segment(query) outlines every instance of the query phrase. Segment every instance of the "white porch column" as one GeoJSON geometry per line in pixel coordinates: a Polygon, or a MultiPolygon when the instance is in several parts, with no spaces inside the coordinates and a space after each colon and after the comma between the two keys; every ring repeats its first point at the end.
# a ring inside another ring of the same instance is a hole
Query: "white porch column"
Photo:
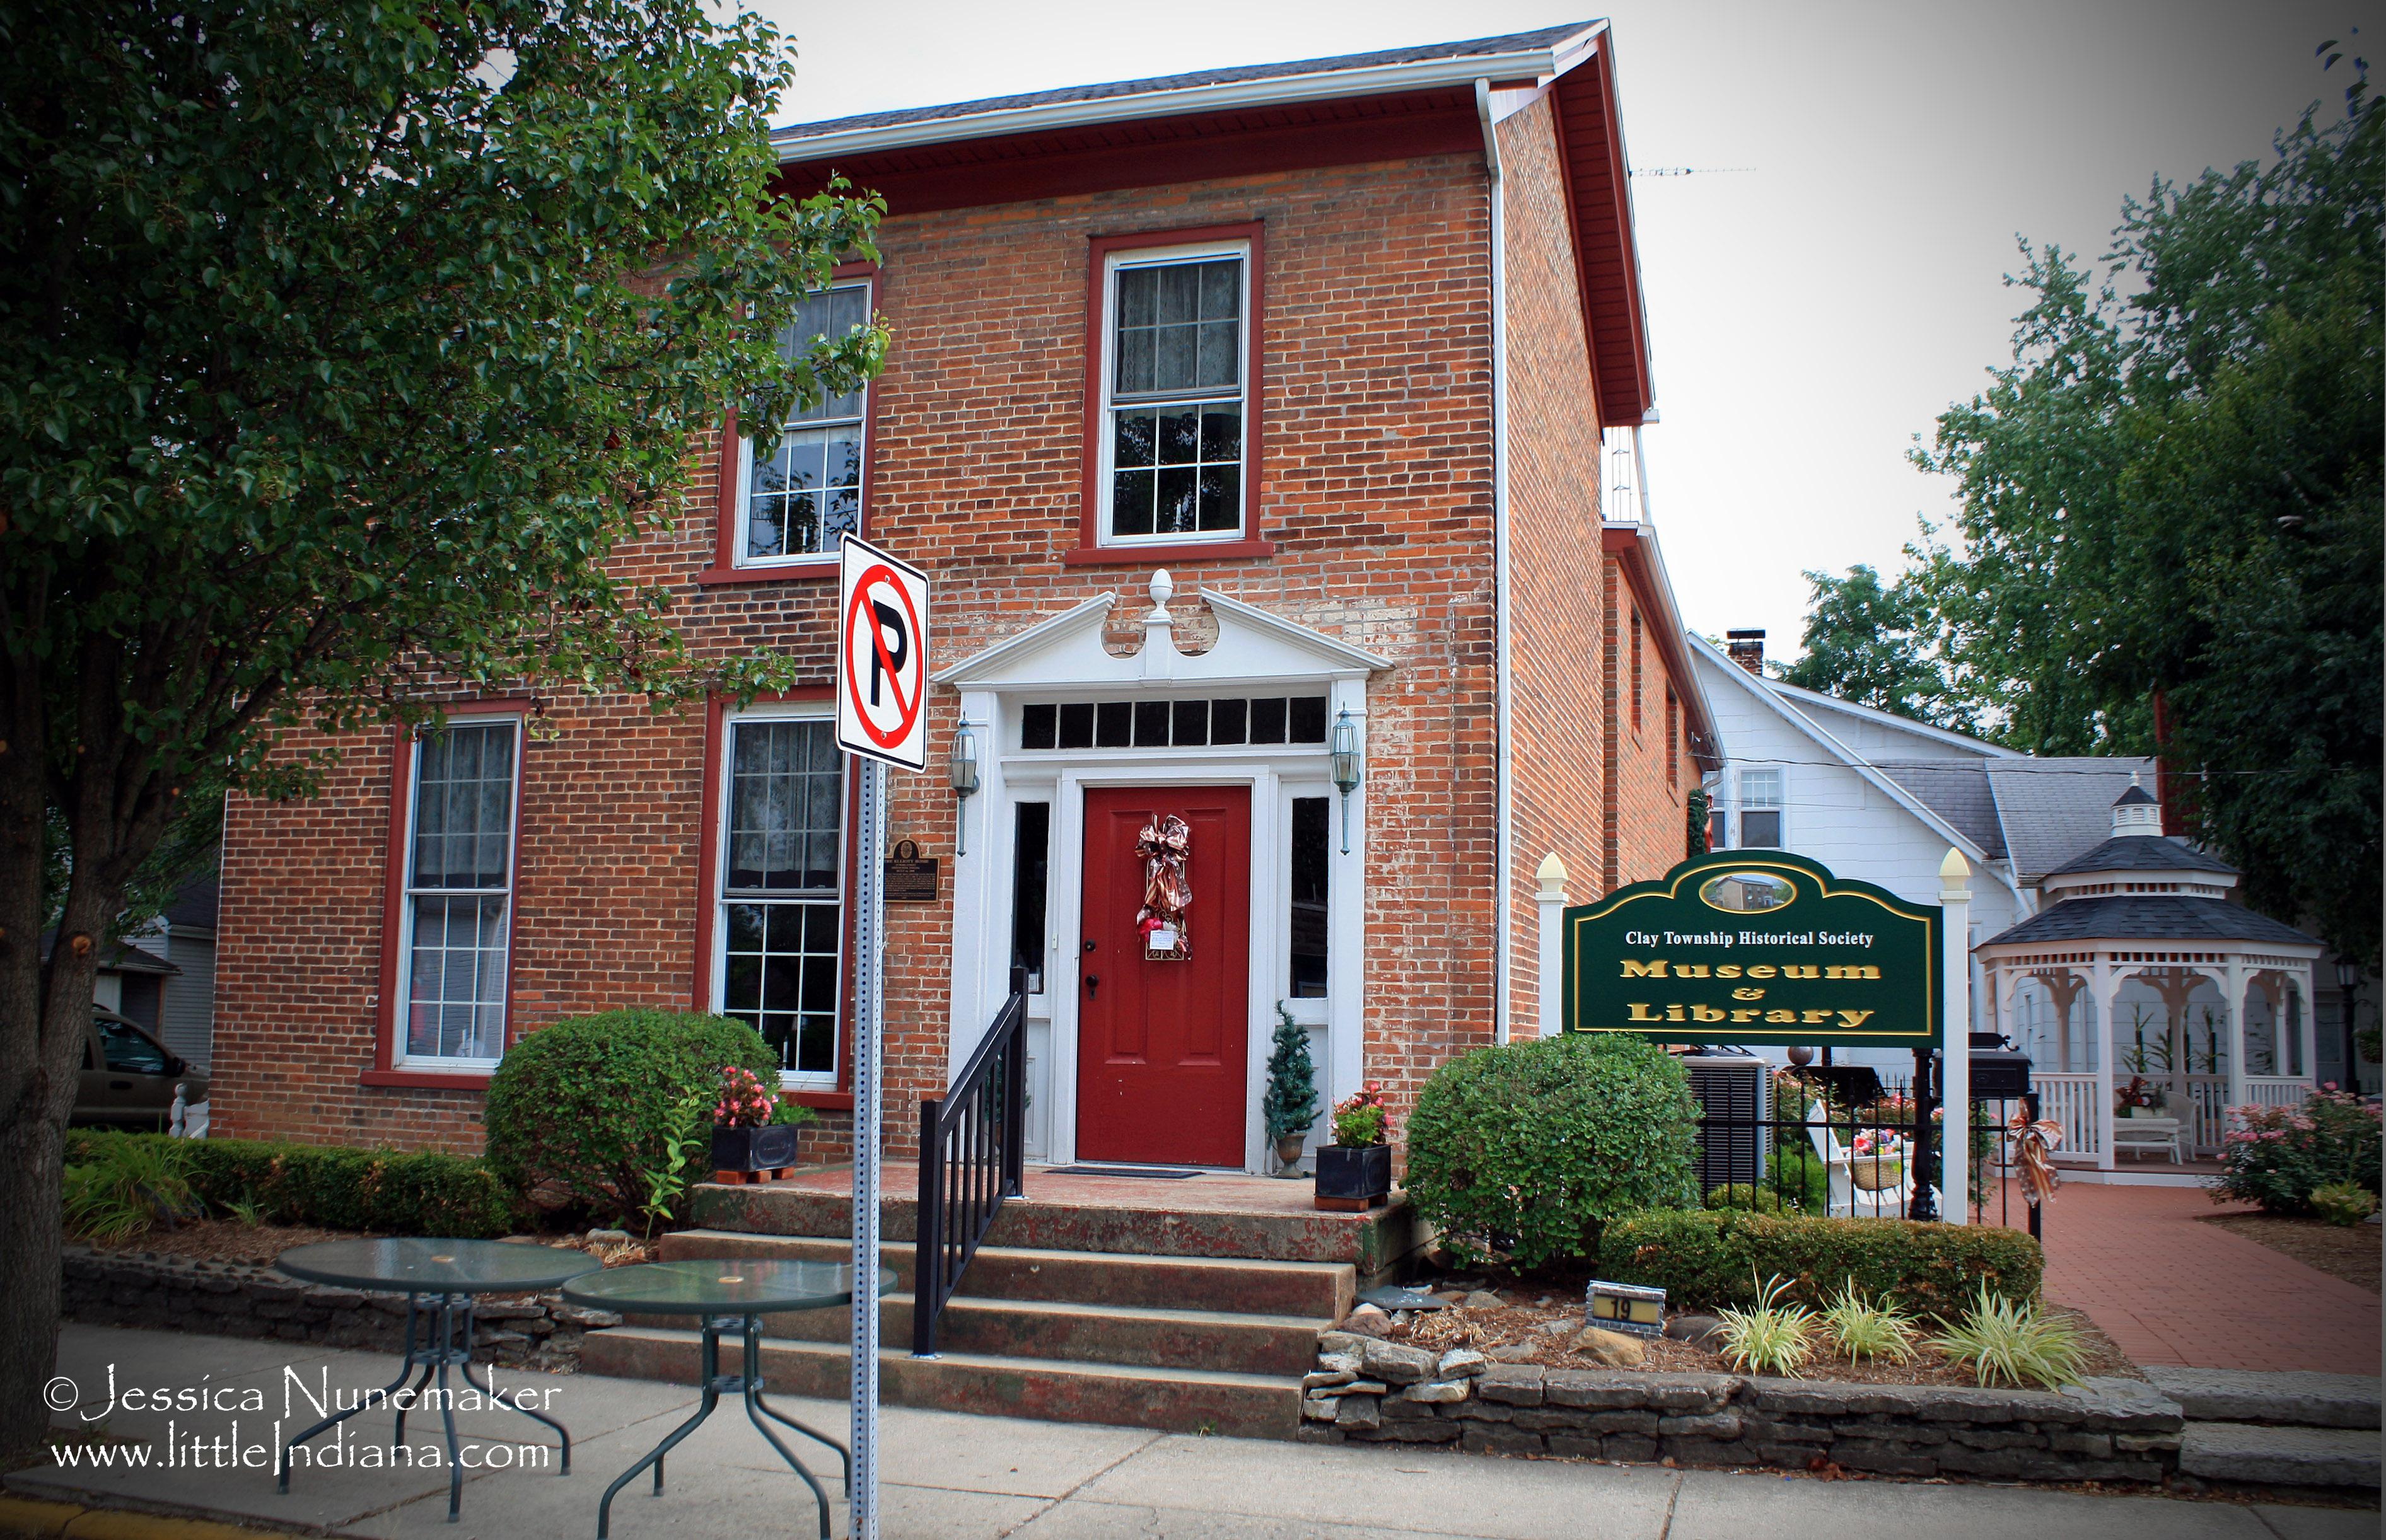
{"type": "Polygon", "coordinates": [[[2114,1116],[2115,1080],[2113,1063],[2115,1051],[2114,1004],[2118,986],[2109,956],[2101,950],[2096,955],[2091,983],[2094,1018],[2091,1040],[2095,1048],[2098,1081],[2098,1098],[2093,1115],[2097,1140],[2097,1167],[2103,1171],[2113,1171],[2115,1162],[2111,1126],[2114,1116]]]}
{"type": "Polygon", "coordinates": [[[1538,925],[1538,1034],[1544,1037],[1557,1036],[1563,1029],[1563,914],[1568,900],[1564,886],[1569,872],[1559,856],[1552,851],[1545,856],[1537,870],[1538,925]]]}
{"type": "Polygon", "coordinates": [[[2246,1103],[2244,1010],[2252,979],[2242,957],[2231,955],[2228,960],[2225,990],[2229,1032],[2228,1091],[2222,1123],[2224,1133],[2234,1117],[2233,1109],[2246,1103]]]}
{"type": "Polygon", "coordinates": [[[2317,1065],[2316,1003],[2312,993],[2313,969],[2308,963],[2292,970],[2290,976],[2297,1001],[2297,1032],[2301,1045],[2300,1062],[2302,1077],[2317,1090],[2318,1080],[2317,1065]]]}
{"type": "Polygon", "coordinates": [[[1942,974],[1945,985],[1942,1021],[1941,1089],[1944,1110],[1941,1127],[1941,1220],[1960,1225],[1969,1221],[1970,1094],[1968,1072],[1969,1053],[1971,960],[1969,955],[1969,867],[1962,854],[1951,847],[1940,868],[1942,919],[1942,974]]]}

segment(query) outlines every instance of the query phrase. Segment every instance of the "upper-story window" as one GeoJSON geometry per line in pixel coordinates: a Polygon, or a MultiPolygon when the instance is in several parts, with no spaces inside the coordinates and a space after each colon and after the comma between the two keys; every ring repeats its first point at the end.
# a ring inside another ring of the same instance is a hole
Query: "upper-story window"
{"type": "Polygon", "coordinates": [[[1243,530],[1250,303],[1248,243],[1233,242],[1116,253],[1106,262],[1103,393],[1102,539],[1105,544],[1237,538],[1243,530]]]}
{"type": "Polygon", "coordinates": [[[1784,770],[1777,767],[1743,769],[1739,774],[1740,846],[1750,848],[1779,848],[1783,846],[1784,770]]]}
{"type": "MultiPolygon", "coordinates": [[[[737,565],[748,567],[814,561],[835,555],[841,534],[860,532],[866,402],[866,388],[824,398],[787,419],[775,446],[767,438],[740,440],[743,469],[735,546],[737,565]]],[[[870,323],[871,290],[867,282],[839,285],[807,296],[777,342],[783,357],[794,357],[820,337],[841,337],[870,323]]]]}

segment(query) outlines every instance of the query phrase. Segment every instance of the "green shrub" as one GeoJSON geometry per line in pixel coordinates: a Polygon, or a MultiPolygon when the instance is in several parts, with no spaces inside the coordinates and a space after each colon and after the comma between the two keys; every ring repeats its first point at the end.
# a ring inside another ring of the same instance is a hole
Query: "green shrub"
{"type": "Polygon", "coordinates": [[[1789,1283],[1776,1276],[1755,1284],[1755,1302],[1746,1309],[1726,1308],[1719,1312],[1722,1357],[1734,1368],[1771,1376],[1794,1377],[1812,1357],[1817,1330],[1816,1317],[1803,1306],[1785,1302],[1789,1283]]]}
{"type": "Polygon", "coordinates": [[[694,1097],[699,1121],[709,1120],[723,1066],[742,1066],[775,1085],[779,1069],[776,1058],[755,1029],[726,1018],[655,1009],[629,1009],[558,1021],[514,1043],[491,1078],[486,1101],[487,1162],[499,1178],[524,1195],[546,1188],[605,1219],[631,1221],[656,1201],[652,1177],[668,1167],[673,1144],[693,1136],[688,1109],[694,1097]]]}
{"type": "Polygon", "coordinates": [[[1650,1212],[1619,1220],[1606,1227],[1600,1251],[1601,1276],[1615,1281],[1665,1287],[1670,1306],[1696,1308],[1748,1307],[1756,1303],[1753,1278],[1778,1275],[1790,1281],[1790,1296],[1816,1308],[1826,1308],[1844,1286],[1853,1287],[1917,1315],[1952,1317],[1963,1311],[1975,1283],[1986,1283],[2007,1296],[2028,1299],[2038,1293],[2044,1260],[2039,1244],[2024,1233],[1999,1228],[1880,1219],[1842,1219],[1726,1211],[1650,1212]]]}
{"type": "Polygon", "coordinates": [[[2211,1188],[2216,1201],[2247,1201],[2273,1214],[2308,1216],[2315,1212],[2310,1197],[2317,1188],[2346,1183],[2375,1195],[2380,1191],[2380,1116],[2379,1108],[2343,1092],[2321,1091],[2295,1108],[2250,1106],[2234,1109],[2240,1125],[2224,1136],[2220,1158],[2223,1171],[2211,1188]]]}
{"type": "Polygon", "coordinates": [[[1770,1185],[1760,1187],[1746,1183],[1731,1183],[1712,1188],[1705,1196],[1703,1207],[1709,1209],[1737,1209],[1770,1213],[1783,1212],[1785,1208],[1781,1194],[1770,1185]]]}
{"type": "Polygon", "coordinates": [[[1627,1037],[1599,1035],[1536,1039],[1481,1049],[1440,1067],[1424,1088],[1408,1123],[1406,1186],[1418,1212],[1440,1231],[1442,1246],[1467,1263],[1501,1251],[1526,1269],[1595,1255],[1602,1224],[1639,1210],[1692,1205],[1699,1199],[1692,1173],[1698,1113],[1681,1064],[1649,1043],[1627,1037]]]}
{"type": "Polygon", "coordinates": [[[112,1141],[139,1145],[178,1163],[192,1193],[216,1213],[255,1221],[407,1234],[482,1238],[503,1235],[514,1227],[515,1207],[505,1188],[478,1158],[444,1154],[232,1139],[177,1140],[162,1135],[72,1131],[67,1138],[69,1163],[103,1159],[112,1141]]]}
{"type": "Polygon", "coordinates": [[[2352,1183],[2336,1183],[2316,1187],[2309,1196],[2310,1206],[2318,1217],[2333,1226],[2348,1227],[2360,1223],[2380,1208],[2379,1196],[2352,1183]]]}
{"type": "Polygon", "coordinates": [[[181,1146],[190,1142],[114,1132],[88,1133],[70,1141],[63,1171],[63,1217],[67,1231],[99,1244],[109,1245],[131,1239],[162,1221],[170,1227],[176,1220],[195,1215],[200,1200],[190,1179],[189,1163],[181,1146]]]}
{"type": "Polygon", "coordinates": [[[1959,1321],[1929,1344],[1952,1360],[1972,1367],[1978,1385],[1990,1386],[2001,1382],[2018,1387],[2031,1383],[2052,1391],[2078,1382],[2089,1358],[2085,1337],[2068,1319],[2049,1314],[2037,1302],[2017,1302],[1993,1293],[1984,1282],[1959,1321]]]}

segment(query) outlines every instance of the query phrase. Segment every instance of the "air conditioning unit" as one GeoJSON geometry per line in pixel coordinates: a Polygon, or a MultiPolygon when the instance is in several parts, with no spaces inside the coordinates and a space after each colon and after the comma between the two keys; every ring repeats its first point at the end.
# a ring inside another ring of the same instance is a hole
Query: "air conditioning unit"
{"type": "Polygon", "coordinates": [[[1683,1056],[1693,1096],[1701,1106],[1702,1119],[1699,1172],[1702,1193],[1728,1184],[1756,1186],[1764,1182],[1773,1131],[1767,1125],[1771,1077],[1766,1061],[1738,1050],[1710,1048],[1683,1056]]]}

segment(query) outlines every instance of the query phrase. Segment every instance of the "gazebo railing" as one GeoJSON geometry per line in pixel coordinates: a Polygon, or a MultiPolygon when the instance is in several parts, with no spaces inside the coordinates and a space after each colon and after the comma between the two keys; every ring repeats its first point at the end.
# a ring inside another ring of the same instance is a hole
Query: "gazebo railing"
{"type": "Polygon", "coordinates": [[[2064,1138],[2056,1152],[2057,1158],[2093,1158],[2100,1145],[2104,1118],[2101,1102],[2100,1077],[2094,1074],[2045,1072],[2032,1070],[2031,1085],[2041,1097],[2041,1116],[2061,1124],[2064,1138]]]}

